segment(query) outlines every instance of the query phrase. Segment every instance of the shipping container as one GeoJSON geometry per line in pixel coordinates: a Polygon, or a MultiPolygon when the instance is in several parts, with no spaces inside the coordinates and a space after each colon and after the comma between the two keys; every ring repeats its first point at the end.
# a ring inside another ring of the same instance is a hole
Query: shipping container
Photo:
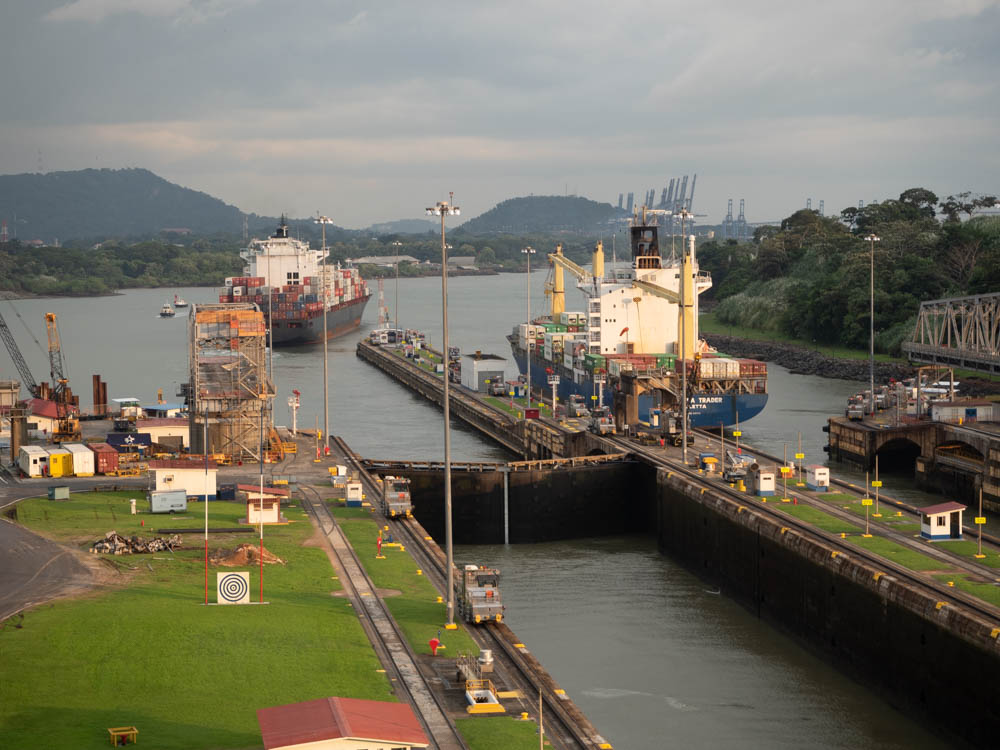
{"type": "Polygon", "coordinates": [[[28,445],[26,446],[21,446],[18,457],[18,466],[25,475],[29,477],[34,477],[47,476],[49,471],[48,467],[49,455],[47,451],[39,446],[28,445]]]}
{"type": "Polygon", "coordinates": [[[89,444],[89,446],[94,453],[95,467],[95,473],[100,474],[108,474],[117,470],[118,466],[118,453],[113,447],[106,443],[89,444]]]}
{"type": "Polygon", "coordinates": [[[94,454],[87,446],[79,443],[64,443],[63,447],[72,454],[73,462],[73,475],[80,477],[86,477],[93,476],[95,471],[94,454]]]}
{"type": "Polygon", "coordinates": [[[51,447],[46,449],[49,455],[49,475],[53,477],[72,476],[73,472],[73,461],[72,454],[64,448],[60,447],[51,447]]]}

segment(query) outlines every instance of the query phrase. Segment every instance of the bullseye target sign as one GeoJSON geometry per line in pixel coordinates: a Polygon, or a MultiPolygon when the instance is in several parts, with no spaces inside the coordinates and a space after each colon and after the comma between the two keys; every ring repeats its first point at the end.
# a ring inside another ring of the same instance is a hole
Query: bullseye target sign
{"type": "Polygon", "coordinates": [[[249,572],[219,572],[217,576],[217,604],[246,604],[250,603],[249,588],[249,572]]]}

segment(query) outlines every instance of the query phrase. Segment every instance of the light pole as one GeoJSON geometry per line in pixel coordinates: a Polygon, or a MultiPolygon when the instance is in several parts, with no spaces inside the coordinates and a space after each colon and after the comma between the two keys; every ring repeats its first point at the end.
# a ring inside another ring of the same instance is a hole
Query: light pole
{"type": "Polygon", "coordinates": [[[876,409],[875,404],[874,379],[874,243],[880,241],[881,238],[871,232],[864,238],[870,242],[870,384],[871,414],[874,419],[876,409]]]}
{"type": "Polygon", "coordinates": [[[450,449],[449,354],[447,292],[447,247],[445,239],[445,217],[449,215],[459,215],[461,210],[445,201],[440,201],[434,206],[426,209],[427,215],[439,215],[441,220],[442,284],[442,312],[443,332],[442,359],[444,363],[443,392],[445,486],[445,521],[447,584],[447,616],[446,629],[457,629],[454,619],[455,596],[454,591],[454,574],[452,532],[452,514],[450,449]]]}
{"type": "Polygon", "coordinates": [[[530,308],[530,256],[536,253],[535,249],[529,246],[522,248],[521,252],[526,255],[527,264],[526,277],[526,362],[527,394],[525,412],[525,419],[527,419],[527,410],[531,405],[531,336],[530,329],[531,325],[530,308]]]}
{"type": "Polygon", "coordinates": [[[329,419],[328,396],[328,345],[327,334],[328,292],[328,285],[326,259],[328,254],[325,242],[325,226],[334,222],[327,217],[320,214],[313,222],[321,225],[322,237],[322,246],[321,251],[323,255],[321,260],[322,274],[323,322],[323,383],[324,405],[324,448],[323,455],[327,455],[329,451],[329,419]]]}
{"type": "Polygon", "coordinates": [[[399,330],[398,319],[398,295],[399,273],[399,253],[400,249],[403,245],[403,243],[399,241],[395,241],[390,244],[394,247],[395,253],[395,281],[394,324],[395,329],[399,330]]]}
{"type": "Polygon", "coordinates": [[[686,334],[687,323],[686,318],[686,289],[688,280],[686,276],[688,268],[686,257],[687,250],[683,246],[686,240],[685,229],[685,221],[693,215],[685,209],[681,209],[680,214],[682,227],[682,257],[681,266],[683,272],[680,282],[681,355],[682,365],[682,461],[686,466],[688,461],[687,449],[688,405],[687,385],[686,334]]]}

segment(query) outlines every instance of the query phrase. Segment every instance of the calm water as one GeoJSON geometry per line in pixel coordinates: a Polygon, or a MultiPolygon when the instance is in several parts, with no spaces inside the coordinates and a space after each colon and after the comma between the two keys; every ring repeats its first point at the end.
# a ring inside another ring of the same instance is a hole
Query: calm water
{"type": "MultiPolygon", "coordinates": [[[[503,590],[511,625],[616,748],[705,747],[936,747],[945,745],[908,718],[767,626],[656,551],[652,537],[629,537],[534,545],[458,548],[458,560],[495,563],[504,573],[503,590]]],[[[186,313],[160,320],[158,310],[176,292],[190,302],[215,301],[211,289],[134,290],[106,298],[3,301],[0,308],[37,380],[48,376],[43,312],[57,313],[68,375],[84,409],[91,406],[91,374],[101,373],[112,397],[134,396],[151,403],[161,387],[168,402],[187,378],[186,313]],[[42,346],[36,346],[14,311],[22,316],[42,346]]],[[[330,343],[330,429],[367,457],[443,458],[441,411],[355,358],[355,344],[377,320],[377,296],[367,306],[361,331],[330,343]]],[[[795,454],[800,431],[807,463],[825,461],[823,425],[828,415],[842,412],[844,401],[860,384],[790,374],[770,366],[770,402],[763,414],[741,426],[745,440],[780,456],[785,445],[795,454]]],[[[468,353],[476,349],[510,357],[505,335],[525,316],[526,282],[524,274],[449,279],[450,342],[468,353]]],[[[302,393],[301,427],[322,424],[322,348],[278,351],[273,358],[279,395],[275,422],[292,423],[285,401],[295,387],[302,393]]],[[[400,282],[400,325],[426,331],[436,347],[441,344],[440,279],[424,278],[400,282]]],[[[503,450],[456,423],[452,432],[453,460],[493,460],[510,458],[503,450]]],[[[531,275],[533,315],[542,312],[544,270],[531,275]]],[[[925,496],[887,477],[886,490],[918,500],[925,496]]],[[[0,379],[17,376],[5,350],[0,353],[0,379]]],[[[393,308],[394,281],[385,282],[387,304],[393,308]]],[[[508,375],[517,373],[509,359],[508,375]]]]}

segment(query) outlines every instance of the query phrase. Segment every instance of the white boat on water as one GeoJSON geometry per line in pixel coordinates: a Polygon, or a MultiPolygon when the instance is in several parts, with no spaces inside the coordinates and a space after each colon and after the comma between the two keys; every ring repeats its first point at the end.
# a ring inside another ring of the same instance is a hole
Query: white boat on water
{"type": "Polygon", "coordinates": [[[188,303],[176,294],[175,293],[174,298],[173,308],[185,308],[189,306],[189,303],[188,303]]]}
{"type": "Polygon", "coordinates": [[[176,313],[173,307],[169,303],[165,303],[161,308],[159,315],[161,318],[174,317],[176,313]]]}

